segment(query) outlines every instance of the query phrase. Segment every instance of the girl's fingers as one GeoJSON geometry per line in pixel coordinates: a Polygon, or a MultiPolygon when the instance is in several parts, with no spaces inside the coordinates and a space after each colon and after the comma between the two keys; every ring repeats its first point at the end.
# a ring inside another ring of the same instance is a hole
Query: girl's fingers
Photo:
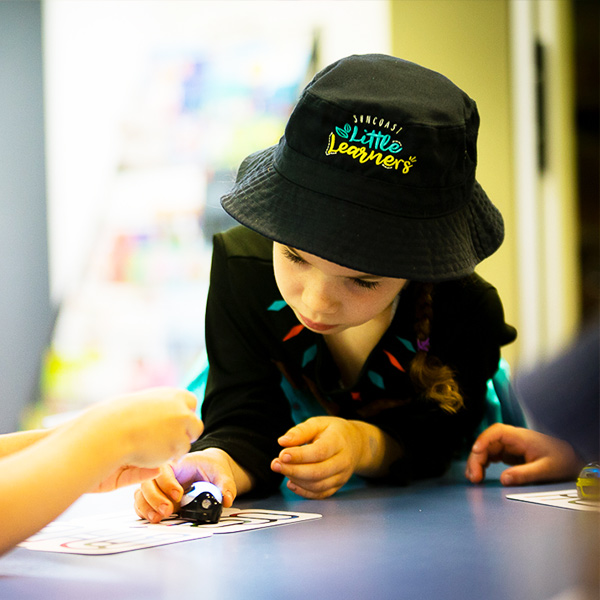
{"type": "Polygon", "coordinates": [[[320,424],[318,419],[309,419],[291,428],[282,436],[278,439],[278,443],[282,446],[287,447],[304,445],[313,441],[323,428],[320,424]]]}
{"type": "Polygon", "coordinates": [[[174,510],[174,506],[172,502],[162,494],[155,489],[153,492],[152,488],[153,481],[137,489],[134,495],[134,507],[137,515],[153,523],[158,523],[161,519],[170,515],[174,510]]]}

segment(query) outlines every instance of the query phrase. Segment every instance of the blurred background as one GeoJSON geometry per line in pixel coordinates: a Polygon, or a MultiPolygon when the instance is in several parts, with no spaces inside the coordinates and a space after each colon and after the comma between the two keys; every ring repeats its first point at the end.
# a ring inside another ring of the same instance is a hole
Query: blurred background
{"type": "Polygon", "coordinates": [[[51,424],[107,396],[155,385],[181,385],[187,381],[204,350],[204,310],[213,233],[232,225],[218,204],[243,156],[277,142],[301,89],[318,69],[347,54],[374,52],[390,53],[442,72],[477,101],[481,116],[478,179],[505,217],[507,235],[502,249],[480,266],[479,273],[499,288],[508,321],[519,329],[519,340],[504,352],[515,373],[525,373],[551,361],[590,327],[597,327],[599,306],[598,2],[581,0],[1,0],[0,13],[0,432],[51,424]]]}

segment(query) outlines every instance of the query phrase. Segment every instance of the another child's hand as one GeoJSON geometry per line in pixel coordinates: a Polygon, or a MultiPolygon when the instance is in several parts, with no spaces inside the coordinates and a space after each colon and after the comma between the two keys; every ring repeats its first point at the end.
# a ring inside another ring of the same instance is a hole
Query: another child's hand
{"type": "Polygon", "coordinates": [[[195,413],[196,397],[188,391],[175,388],[160,387],[120,396],[98,403],[71,423],[67,423],[64,427],[90,428],[90,435],[97,433],[102,436],[107,453],[112,452],[121,465],[127,465],[145,468],[156,468],[187,453],[192,443],[199,437],[203,430],[203,424],[195,413]]]}
{"type": "Polygon", "coordinates": [[[360,430],[353,422],[341,418],[340,417],[314,417],[292,428],[278,440],[284,448],[271,465],[272,469],[288,478],[288,488],[306,498],[324,498],[332,495],[345,484],[355,471],[360,460],[363,444],[363,437],[360,430]]]}
{"type": "Polygon", "coordinates": [[[214,484],[223,492],[223,507],[230,507],[238,492],[234,474],[235,468],[233,461],[224,451],[214,448],[190,453],[176,462],[161,468],[160,473],[156,478],[150,481],[145,481],[135,493],[134,507],[137,514],[151,522],[155,523],[177,511],[184,491],[196,481],[208,481],[214,484]]]}
{"type": "Polygon", "coordinates": [[[583,464],[571,446],[566,442],[541,433],[523,428],[496,423],[485,430],[477,439],[468,458],[465,475],[471,482],[478,483],[484,479],[487,466],[493,462],[502,462],[509,465],[516,465],[505,470],[501,475],[500,480],[503,485],[518,485],[536,482],[571,479],[576,477],[583,464]]]}
{"type": "Polygon", "coordinates": [[[99,483],[95,489],[90,490],[90,492],[106,492],[113,491],[119,488],[139,483],[158,476],[160,473],[160,468],[145,468],[125,465],[119,468],[108,477],[99,483]]]}

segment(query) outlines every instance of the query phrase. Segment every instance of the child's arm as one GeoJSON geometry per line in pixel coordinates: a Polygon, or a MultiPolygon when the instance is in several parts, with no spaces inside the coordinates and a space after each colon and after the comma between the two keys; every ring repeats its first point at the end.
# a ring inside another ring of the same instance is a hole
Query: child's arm
{"type": "Polygon", "coordinates": [[[0,458],[14,453],[46,437],[53,430],[49,429],[37,429],[0,435],[0,458]]]}
{"type": "Polygon", "coordinates": [[[183,492],[193,483],[197,481],[208,481],[219,487],[223,495],[223,507],[231,507],[235,497],[251,490],[253,486],[253,481],[251,475],[241,467],[223,450],[216,448],[208,448],[203,450],[192,452],[175,462],[162,468],[160,475],[151,481],[145,481],[135,493],[135,510],[139,516],[155,523],[177,511],[183,492]]]}
{"type": "Polygon", "coordinates": [[[367,477],[381,477],[387,475],[390,464],[402,457],[402,450],[398,443],[376,426],[362,421],[355,421],[334,417],[313,417],[289,430],[278,442],[285,447],[271,465],[274,471],[289,478],[288,488],[300,495],[309,498],[324,498],[330,496],[343,486],[354,473],[367,477]]]}
{"type": "Polygon", "coordinates": [[[579,458],[572,447],[566,442],[532,430],[496,423],[480,434],[475,443],[468,458],[465,474],[470,481],[477,483],[484,479],[487,466],[493,462],[502,462],[513,466],[505,470],[501,475],[500,480],[503,485],[518,485],[537,482],[575,479],[584,462],[579,458]]]}
{"type": "Polygon", "coordinates": [[[152,475],[156,474],[156,467],[187,452],[191,443],[202,432],[202,424],[194,413],[195,397],[187,392],[165,388],[124,396],[100,403],[46,435],[41,440],[0,460],[0,554],[37,531],[59,515],[82,494],[100,486],[108,479],[110,489],[130,482],[127,478],[120,480],[116,475],[125,472],[121,465],[132,465],[145,469],[152,475]]]}

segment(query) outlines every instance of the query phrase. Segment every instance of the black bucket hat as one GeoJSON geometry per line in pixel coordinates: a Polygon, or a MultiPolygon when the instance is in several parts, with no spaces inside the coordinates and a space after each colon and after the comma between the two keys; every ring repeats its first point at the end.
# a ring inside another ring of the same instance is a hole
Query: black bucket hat
{"type": "Polygon", "coordinates": [[[271,239],[354,270],[375,275],[434,282],[459,278],[472,272],[477,264],[497,250],[505,237],[502,217],[475,179],[476,147],[479,119],[475,102],[444,76],[413,63],[385,55],[372,54],[343,58],[319,72],[303,91],[278,145],[248,156],[240,166],[234,188],[220,200],[225,210],[237,221],[271,239]]]}

